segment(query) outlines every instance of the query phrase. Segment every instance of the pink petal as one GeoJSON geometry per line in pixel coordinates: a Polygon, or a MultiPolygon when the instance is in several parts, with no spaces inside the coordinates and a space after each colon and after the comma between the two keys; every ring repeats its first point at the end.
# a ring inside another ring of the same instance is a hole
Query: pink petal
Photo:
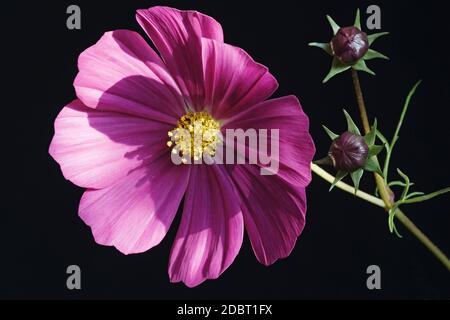
{"type": "Polygon", "coordinates": [[[87,190],[80,201],[79,214],[86,224],[91,227],[96,242],[103,245],[114,246],[124,254],[141,253],[160,243],[172,222],[187,186],[189,174],[189,166],[176,166],[170,163],[170,155],[166,154],[156,160],[129,173],[126,177],[107,188],[99,190],[87,190]]]}
{"type": "Polygon", "coordinates": [[[235,165],[230,171],[231,176],[240,195],[241,201],[241,206],[244,217],[245,226],[255,254],[258,260],[265,265],[269,265],[273,263],[278,259],[287,257],[293,249],[297,238],[303,230],[305,224],[306,202],[305,189],[301,187],[294,187],[285,183],[276,176],[260,176],[259,169],[256,165],[235,165]]]}
{"type": "Polygon", "coordinates": [[[188,287],[193,287],[208,279],[216,279],[233,261],[241,247],[243,236],[243,220],[237,197],[232,184],[223,166],[198,165],[192,166],[189,184],[185,199],[183,215],[170,256],[169,273],[172,282],[183,281],[188,287]]]}
{"type": "Polygon", "coordinates": [[[184,112],[184,103],[179,90],[160,58],[138,33],[126,30],[118,30],[112,32],[108,32],[94,45],[80,54],[78,63],[79,71],[74,83],[78,98],[88,107],[125,113],[174,124],[184,112]]]}
{"type": "Polygon", "coordinates": [[[162,57],[168,68],[180,87],[184,97],[190,108],[200,111],[204,107],[203,103],[204,91],[203,74],[201,54],[201,37],[212,39],[223,42],[223,33],[220,24],[212,18],[195,11],[181,11],[176,9],[165,7],[153,7],[149,9],[138,10],[136,17],[139,23],[152,40],[162,57]]]}
{"type": "Polygon", "coordinates": [[[102,112],[84,106],[81,101],[76,100],[62,109],[55,122],[55,134],[50,146],[49,152],[60,165],[64,175],[67,179],[80,186],[88,188],[102,188],[110,185],[114,182],[128,174],[132,170],[142,164],[143,160],[149,161],[166,149],[167,132],[173,127],[163,123],[112,112],[102,112]]]}
{"type": "Polygon", "coordinates": [[[205,106],[211,109],[213,117],[220,119],[225,119],[244,110],[248,107],[265,100],[273,94],[278,86],[276,79],[271,75],[266,67],[255,62],[244,50],[227,44],[204,38],[202,41],[202,52],[205,82],[205,106]]]}
{"type": "MultiPolygon", "coordinates": [[[[280,98],[266,101],[252,106],[228,119],[222,130],[231,129],[255,129],[258,133],[260,129],[266,129],[268,134],[267,138],[270,143],[271,129],[279,129],[279,158],[270,156],[271,161],[279,161],[279,166],[277,175],[290,183],[305,187],[311,182],[311,172],[310,165],[315,153],[315,147],[311,136],[309,132],[309,119],[303,111],[298,99],[294,96],[287,96],[280,98]]],[[[258,152],[262,152],[259,148],[258,152]]]]}

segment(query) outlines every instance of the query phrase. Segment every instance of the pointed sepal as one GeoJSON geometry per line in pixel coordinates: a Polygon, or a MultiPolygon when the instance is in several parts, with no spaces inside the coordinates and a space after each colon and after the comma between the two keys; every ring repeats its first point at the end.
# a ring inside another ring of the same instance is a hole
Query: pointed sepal
{"type": "Polygon", "coordinates": [[[352,67],[341,63],[335,56],[333,59],[331,68],[329,72],[322,82],[325,83],[338,74],[343,72],[351,68],[352,67]]]}
{"type": "Polygon", "coordinates": [[[348,175],[348,172],[340,171],[338,171],[332,184],[330,187],[329,191],[333,191],[332,190],[336,185],[339,182],[348,175]]]}
{"type": "Polygon", "coordinates": [[[340,136],[338,135],[333,132],[328,128],[324,125],[322,125],[322,126],[327,134],[330,138],[332,140],[334,140],[340,136]]]}
{"type": "Polygon", "coordinates": [[[381,59],[389,60],[389,58],[385,55],[379,52],[372,49],[369,49],[367,53],[365,54],[363,58],[364,60],[381,59]]]}
{"type": "Polygon", "coordinates": [[[383,176],[383,174],[380,167],[378,162],[375,157],[369,157],[364,167],[364,170],[377,173],[381,176],[383,176]]]}
{"type": "Polygon", "coordinates": [[[315,164],[320,165],[334,166],[334,164],[332,158],[329,156],[327,156],[323,158],[312,162],[315,164]]]}
{"type": "Polygon", "coordinates": [[[350,174],[355,188],[355,195],[359,188],[360,181],[363,175],[364,171],[364,169],[360,169],[350,174]]]}
{"type": "Polygon", "coordinates": [[[381,33],[377,33],[369,35],[368,36],[369,45],[372,45],[375,41],[376,40],[381,37],[389,34],[389,32],[379,32],[381,33]]]}
{"type": "Polygon", "coordinates": [[[354,122],[351,117],[345,109],[343,111],[346,118],[347,122],[348,131],[357,135],[361,135],[359,130],[355,123],[354,122]]]}
{"type": "Polygon", "coordinates": [[[373,126],[371,127],[371,131],[363,137],[365,141],[369,147],[373,145],[374,145],[376,137],[377,127],[377,119],[375,119],[374,122],[373,126]]]}
{"type": "Polygon", "coordinates": [[[385,147],[381,145],[371,145],[373,146],[369,146],[369,150],[368,157],[371,157],[376,156],[383,151],[385,147]]]}
{"type": "Polygon", "coordinates": [[[322,43],[316,42],[312,42],[308,44],[308,45],[312,47],[317,47],[323,50],[327,53],[332,56],[333,55],[332,50],[330,43],[322,43]]]}
{"type": "Polygon", "coordinates": [[[374,73],[371,69],[369,69],[364,60],[365,59],[360,59],[357,63],[352,66],[352,68],[358,71],[361,71],[366,72],[372,75],[375,75],[375,71],[374,73]]]}
{"type": "Polygon", "coordinates": [[[335,34],[339,31],[340,27],[331,17],[331,16],[328,15],[326,16],[329,23],[333,31],[333,35],[337,35],[335,34]]]}
{"type": "Polygon", "coordinates": [[[355,19],[354,26],[360,30],[363,28],[361,28],[360,15],[360,11],[361,10],[357,9],[355,19]]]}

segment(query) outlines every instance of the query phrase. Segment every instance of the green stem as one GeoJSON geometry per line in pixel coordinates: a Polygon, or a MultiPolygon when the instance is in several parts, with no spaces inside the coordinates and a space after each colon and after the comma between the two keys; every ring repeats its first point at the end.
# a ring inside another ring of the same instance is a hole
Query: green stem
{"type": "MultiPolygon", "coordinates": [[[[437,259],[450,271],[450,261],[444,253],[420,230],[401,210],[397,209],[396,218],[420,241],[430,252],[434,254],[437,259]]],[[[360,83],[357,71],[352,68],[352,77],[357,101],[365,133],[370,132],[370,127],[360,83]]],[[[375,180],[381,197],[385,205],[385,209],[388,211],[394,205],[390,195],[392,192],[386,183],[383,177],[376,173],[375,174],[375,180]]]]}
{"type": "MultiPolygon", "coordinates": [[[[450,271],[450,261],[446,256],[424,233],[398,208],[395,217],[424,245],[435,255],[437,259],[443,263],[446,268],[450,271]]],[[[359,190],[355,193],[355,188],[341,181],[336,184],[336,187],[340,189],[356,196],[360,198],[381,208],[385,208],[385,204],[383,200],[366,193],[359,190]]],[[[330,174],[319,166],[315,164],[311,164],[311,168],[313,172],[323,179],[332,184],[335,178],[335,177],[330,174]]]]}
{"type": "MultiPolygon", "coordinates": [[[[364,130],[365,134],[368,134],[370,131],[370,125],[368,119],[367,113],[359,79],[357,71],[352,68],[352,76],[356,97],[364,130]]],[[[385,204],[386,209],[389,210],[393,204],[391,200],[391,196],[392,192],[385,182],[383,177],[376,173],[374,173],[375,178],[379,193],[381,197],[385,204]]],[[[378,163],[377,156],[375,158],[378,163]]]]}
{"type": "Polygon", "coordinates": [[[450,261],[443,251],[437,247],[404,213],[398,208],[394,217],[399,220],[421,243],[446,267],[449,272],[450,270],[450,261]]]}
{"type": "MultiPolygon", "coordinates": [[[[366,201],[384,209],[385,205],[382,199],[378,198],[360,190],[356,191],[355,188],[341,181],[339,181],[335,186],[340,189],[358,197],[366,201]]],[[[312,163],[311,166],[312,171],[317,174],[317,175],[331,184],[334,182],[335,178],[334,176],[330,174],[326,171],[316,164],[312,163]]]]}

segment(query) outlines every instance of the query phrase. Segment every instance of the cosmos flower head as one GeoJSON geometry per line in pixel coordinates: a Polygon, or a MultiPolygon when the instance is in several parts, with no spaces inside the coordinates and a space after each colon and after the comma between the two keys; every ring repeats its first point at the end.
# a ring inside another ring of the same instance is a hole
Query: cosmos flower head
{"type": "Polygon", "coordinates": [[[367,161],[369,148],[363,137],[348,131],[346,131],[334,140],[332,143],[328,154],[332,161],[334,166],[338,170],[342,170],[348,172],[353,172],[359,169],[363,168],[367,161]]]}
{"type": "Polygon", "coordinates": [[[330,46],[333,54],[342,64],[351,64],[356,62],[363,57],[367,52],[369,48],[369,44],[367,34],[354,26],[340,28],[336,35],[331,39],[330,46]]]}
{"type": "Polygon", "coordinates": [[[328,21],[333,31],[333,36],[330,42],[326,43],[314,42],[309,43],[309,46],[320,48],[333,57],[331,69],[323,80],[323,84],[327,82],[332,78],[345,71],[351,69],[364,72],[374,75],[376,74],[367,66],[366,61],[374,59],[389,59],[387,56],[371,48],[374,42],[379,38],[390,33],[386,32],[375,33],[368,35],[362,31],[359,8],[358,8],[353,26],[341,27],[333,20],[331,16],[327,15],[328,21]]]}
{"type": "Polygon", "coordinates": [[[159,244],[169,229],[183,198],[182,216],[169,258],[169,275],[172,282],[183,282],[191,288],[208,279],[216,279],[233,262],[241,247],[245,229],[258,260],[267,266],[290,254],[305,224],[306,203],[305,188],[311,180],[310,163],[316,150],[309,132],[309,122],[297,98],[293,96],[269,99],[279,86],[267,68],[253,60],[243,49],[224,43],[222,26],[211,17],[194,11],[183,11],[166,7],[137,10],[136,19],[157,48],[157,52],[136,32],[125,30],[108,32],[94,45],[81,53],[78,63],[79,71],[74,83],[77,98],[63,108],[55,121],[55,133],[49,149],[50,154],[60,164],[64,177],[86,190],[80,202],[79,215],[90,228],[97,243],[115,247],[125,255],[144,252],[159,244]],[[260,175],[264,163],[224,165],[187,163],[208,154],[215,155],[219,138],[228,129],[278,130],[280,147],[278,156],[279,170],[275,175],[260,175]],[[203,139],[200,145],[191,144],[191,140],[179,135],[186,130],[200,132],[203,139]],[[174,151],[183,159],[179,165],[170,159],[174,151]]]}

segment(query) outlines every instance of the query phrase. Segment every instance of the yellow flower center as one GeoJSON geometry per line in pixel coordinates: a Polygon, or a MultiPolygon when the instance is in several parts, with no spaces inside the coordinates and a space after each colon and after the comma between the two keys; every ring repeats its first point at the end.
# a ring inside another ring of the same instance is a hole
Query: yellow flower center
{"type": "Polygon", "coordinates": [[[188,163],[190,158],[197,162],[204,154],[211,157],[215,156],[217,145],[221,142],[220,135],[220,124],[207,113],[208,112],[189,112],[181,117],[176,128],[175,128],[167,133],[171,140],[167,142],[167,147],[173,147],[172,153],[181,156],[181,160],[184,164],[188,163]]]}

